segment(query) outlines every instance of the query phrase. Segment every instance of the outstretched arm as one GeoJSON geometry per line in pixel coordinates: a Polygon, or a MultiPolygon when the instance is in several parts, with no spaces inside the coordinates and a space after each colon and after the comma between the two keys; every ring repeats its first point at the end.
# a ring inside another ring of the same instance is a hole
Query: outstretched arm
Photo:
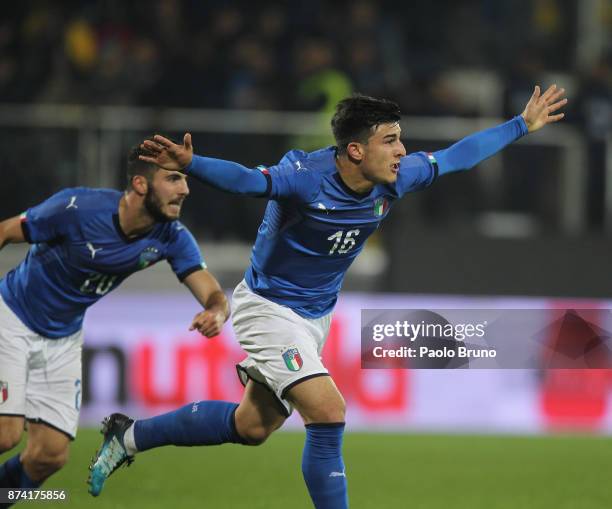
{"type": "Polygon", "coordinates": [[[145,140],[141,146],[149,155],[141,155],[140,159],[171,171],[181,171],[201,181],[214,187],[231,193],[251,195],[264,195],[268,189],[268,181],[265,175],[258,170],[253,170],[234,162],[218,159],[194,155],[191,136],[188,132],[184,137],[183,144],[177,144],[162,136],[156,134],[152,140],[145,140]]]}
{"type": "Polygon", "coordinates": [[[528,133],[536,131],[548,124],[559,121],[564,117],[563,113],[553,114],[567,103],[567,99],[562,99],[565,89],[557,89],[556,85],[552,85],[541,95],[539,86],[536,86],[533,94],[526,106],[522,114],[503,124],[466,137],[445,150],[437,151],[433,155],[438,164],[439,174],[443,174],[471,168],[477,164],[497,153],[511,143],[528,133]]]}
{"type": "Polygon", "coordinates": [[[206,270],[198,270],[185,278],[184,283],[190,290],[195,297],[205,309],[194,317],[191,325],[190,330],[197,330],[202,334],[208,337],[213,337],[219,334],[230,313],[228,301],[219,284],[212,274],[206,270]]]}
{"type": "Polygon", "coordinates": [[[21,224],[21,219],[19,215],[1,222],[0,223],[0,250],[8,243],[22,243],[26,241],[21,224]]]}

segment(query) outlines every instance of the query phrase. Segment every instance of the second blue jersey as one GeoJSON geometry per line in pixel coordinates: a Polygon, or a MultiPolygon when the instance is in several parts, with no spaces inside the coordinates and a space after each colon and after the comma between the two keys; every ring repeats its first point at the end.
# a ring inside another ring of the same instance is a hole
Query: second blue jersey
{"type": "Polygon", "coordinates": [[[164,259],[168,260],[173,270],[181,280],[194,271],[205,267],[198,246],[190,232],[178,221],[157,224],[145,235],[135,238],[126,238],[119,224],[118,208],[122,193],[113,190],[80,188],[64,189],[22,215],[22,226],[27,241],[33,244],[25,259],[0,281],[0,293],[4,301],[28,328],[43,336],[53,339],[69,336],[81,328],[86,309],[115,288],[129,275],[164,259]]]}
{"type": "Polygon", "coordinates": [[[302,316],[312,318],[323,316],[333,309],[345,275],[350,265],[362,250],[368,237],[376,230],[387,215],[394,202],[406,193],[425,188],[433,182],[437,174],[435,159],[424,153],[416,153],[402,158],[396,183],[389,185],[377,185],[367,194],[357,194],[345,185],[336,169],[334,147],[313,152],[291,151],[276,166],[259,168],[269,178],[268,194],[270,198],[252,253],[250,265],[245,274],[246,282],[254,292],[270,300],[289,307],[302,316]]]}

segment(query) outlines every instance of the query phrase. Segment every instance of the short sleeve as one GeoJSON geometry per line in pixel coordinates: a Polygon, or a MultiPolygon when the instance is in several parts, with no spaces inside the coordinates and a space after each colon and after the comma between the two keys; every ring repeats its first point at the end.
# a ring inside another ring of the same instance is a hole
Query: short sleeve
{"type": "Polygon", "coordinates": [[[168,261],[177,277],[181,282],[188,276],[194,272],[206,268],[206,264],[202,256],[197,242],[191,232],[179,222],[175,222],[172,227],[174,229],[172,237],[168,247],[167,256],[168,261]]]}
{"type": "Polygon", "coordinates": [[[316,193],[320,186],[320,173],[311,169],[308,162],[306,153],[299,151],[292,151],[285,155],[278,165],[267,167],[261,166],[257,168],[264,173],[268,179],[269,183],[269,197],[276,200],[289,199],[293,199],[301,201],[309,201],[316,193]],[[304,157],[299,157],[302,153],[304,157]]]}
{"type": "Polygon", "coordinates": [[[433,155],[423,152],[417,152],[401,158],[397,181],[394,186],[398,197],[401,197],[407,193],[421,190],[429,186],[434,182],[438,175],[438,165],[433,155]]]}
{"type": "Polygon", "coordinates": [[[69,230],[70,225],[78,220],[78,193],[73,189],[65,189],[52,196],[40,204],[33,207],[24,212],[21,217],[24,236],[27,242],[32,244],[44,242],[48,242],[59,239],[65,236],[69,230]]]}

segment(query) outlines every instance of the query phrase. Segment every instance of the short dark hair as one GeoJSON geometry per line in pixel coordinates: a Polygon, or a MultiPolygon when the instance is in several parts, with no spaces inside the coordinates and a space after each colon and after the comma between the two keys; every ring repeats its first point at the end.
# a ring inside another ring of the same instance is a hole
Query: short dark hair
{"type": "MultiPolygon", "coordinates": [[[[139,144],[131,147],[128,153],[127,162],[127,169],[126,173],[127,181],[127,189],[131,191],[133,177],[138,175],[145,176],[149,182],[152,180],[154,174],[160,168],[156,165],[139,159],[139,155],[150,155],[150,153],[144,149],[139,144]]],[[[148,140],[152,140],[152,137],[149,137],[148,140]]]]}
{"type": "Polygon", "coordinates": [[[392,101],[384,99],[378,99],[360,94],[355,94],[342,100],[337,104],[335,113],[331,121],[332,131],[337,145],[338,153],[345,153],[349,143],[356,141],[362,143],[366,143],[374,128],[381,124],[398,122],[401,116],[398,104],[392,101]]]}

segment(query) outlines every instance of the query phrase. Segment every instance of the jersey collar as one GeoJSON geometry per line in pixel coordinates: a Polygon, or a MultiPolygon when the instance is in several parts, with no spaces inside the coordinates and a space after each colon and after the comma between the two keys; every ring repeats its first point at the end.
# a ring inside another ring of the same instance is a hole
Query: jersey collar
{"type": "Polygon", "coordinates": [[[372,194],[374,187],[368,191],[363,193],[358,193],[360,192],[355,191],[349,187],[345,183],[338,172],[337,172],[332,175],[336,181],[346,193],[357,199],[362,199],[366,198],[372,194]]]}
{"type": "Polygon", "coordinates": [[[131,243],[139,240],[147,236],[152,230],[137,236],[133,237],[128,237],[122,229],[120,224],[119,217],[119,213],[115,213],[113,216],[113,223],[117,232],[123,241],[127,243],[131,243]]]}

